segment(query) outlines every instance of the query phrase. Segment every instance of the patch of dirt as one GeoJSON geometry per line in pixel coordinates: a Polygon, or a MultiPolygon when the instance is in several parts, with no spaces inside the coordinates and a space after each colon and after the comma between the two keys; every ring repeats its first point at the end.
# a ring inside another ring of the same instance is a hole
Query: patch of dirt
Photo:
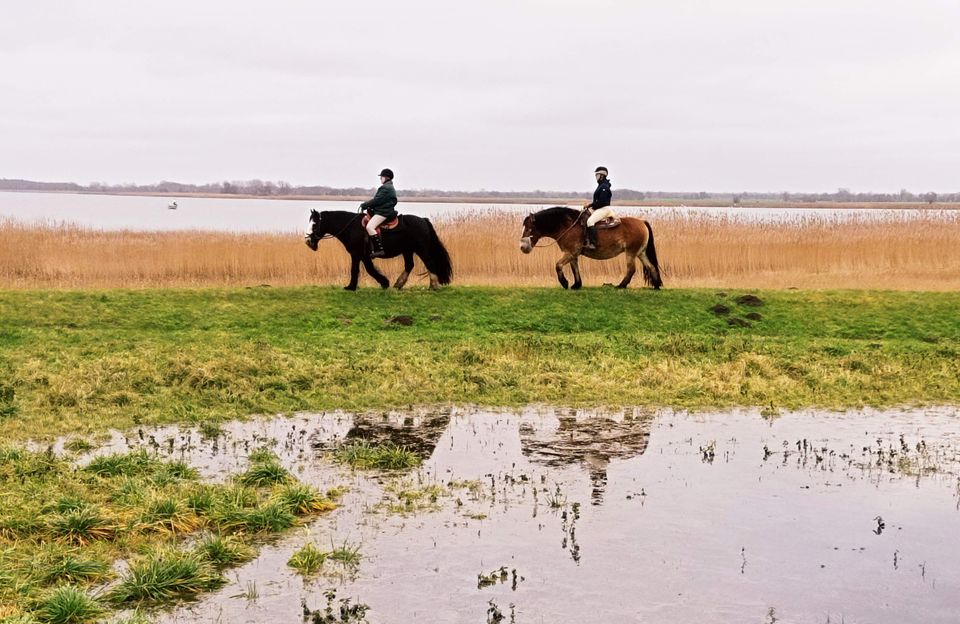
{"type": "Polygon", "coordinates": [[[763,318],[761,314],[757,312],[751,312],[747,314],[744,317],[750,320],[757,321],[762,320],[762,317],[763,318]]]}
{"type": "Polygon", "coordinates": [[[403,315],[399,315],[387,319],[386,323],[404,326],[411,326],[413,323],[413,318],[410,316],[403,315]]]}
{"type": "Polygon", "coordinates": [[[717,316],[727,316],[730,312],[730,308],[722,304],[719,303],[708,309],[717,316]]]}
{"type": "Polygon", "coordinates": [[[734,327],[750,327],[753,325],[748,321],[738,317],[732,317],[727,320],[728,325],[734,327]]]}
{"type": "Polygon", "coordinates": [[[746,294],[736,298],[735,300],[738,304],[746,306],[754,307],[758,307],[764,305],[764,302],[760,298],[755,295],[750,294],[746,294]]]}

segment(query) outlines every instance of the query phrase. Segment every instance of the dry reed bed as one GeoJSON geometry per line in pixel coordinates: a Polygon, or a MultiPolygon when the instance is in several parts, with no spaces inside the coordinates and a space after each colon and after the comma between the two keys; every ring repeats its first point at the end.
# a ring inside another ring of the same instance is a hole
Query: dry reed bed
{"type": "MultiPolygon", "coordinates": [[[[666,287],[785,288],[869,288],[919,290],[954,290],[960,288],[960,212],[933,212],[920,218],[891,214],[879,219],[838,219],[811,213],[788,222],[764,223],[681,210],[651,219],[661,263],[665,271],[666,287]]],[[[72,226],[32,225],[0,220],[0,288],[75,288],[335,284],[347,282],[349,259],[338,241],[324,240],[318,253],[310,252],[298,234],[238,234],[198,231],[176,232],[100,231],[72,226]]],[[[560,252],[548,239],[530,255],[522,255],[517,247],[522,217],[514,212],[487,211],[433,220],[453,259],[455,285],[556,285],[553,266],[560,252]]],[[[584,278],[588,287],[618,281],[625,267],[622,257],[608,262],[582,261],[584,278]]],[[[401,269],[397,259],[379,262],[388,276],[395,277],[401,269]]],[[[409,285],[426,284],[423,277],[414,276],[409,285]]],[[[625,213],[642,214],[641,209],[625,209],[625,213]]]]}

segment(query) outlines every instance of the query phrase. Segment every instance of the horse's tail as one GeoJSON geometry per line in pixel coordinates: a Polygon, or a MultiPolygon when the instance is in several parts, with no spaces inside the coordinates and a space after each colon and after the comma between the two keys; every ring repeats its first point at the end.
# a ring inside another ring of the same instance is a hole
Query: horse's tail
{"type": "Polygon", "coordinates": [[[428,229],[428,244],[429,264],[426,268],[436,275],[440,284],[445,285],[451,282],[453,270],[449,253],[439,238],[432,224],[429,219],[425,219],[428,229]]]}
{"type": "Polygon", "coordinates": [[[647,258],[655,270],[651,271],[643,262],[643,276],[646,283],[656,289],[660,289],[663,283],[661,277],[662,273],[657,256],[652,229],[648,221],[643,221],[648,231],[648,240],[644,252],[647,258]]]}

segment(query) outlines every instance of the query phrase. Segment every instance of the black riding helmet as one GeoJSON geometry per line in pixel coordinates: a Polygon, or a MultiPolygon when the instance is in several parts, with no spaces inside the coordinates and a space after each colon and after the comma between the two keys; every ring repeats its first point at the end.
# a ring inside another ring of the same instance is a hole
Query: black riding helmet
{"type": "Polygon", "coordinates": [[[381,171],[379,175],[383,177],[385,177],[391,180],[394,178],[394,174],[391,169],[387,168],[386,168],[381,171]]]}
{"type": "Polygon", "coordinates": [[[595,174],[597,173],[601,173],[606,176],[609,176],[608,171],[606,167],[602,166],[598,166],[595,170],[595,174]]]}

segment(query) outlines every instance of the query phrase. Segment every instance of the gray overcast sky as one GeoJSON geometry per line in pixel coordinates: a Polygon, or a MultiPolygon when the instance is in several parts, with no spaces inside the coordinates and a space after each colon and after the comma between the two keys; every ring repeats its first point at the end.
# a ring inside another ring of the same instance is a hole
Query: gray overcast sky
{"type": "Polygon", "coordinates": [[[394,168],[399,188],[590,190],[596,164],[608,165],[615,187],[655,190],[833,191],[960,190],[960,1],[948,0],[486,1],[179,1],[6,1],[0,23],[0,176],[59,181],[154,182],[164,179],[193,182],[256,178],[336,186],[374,186],[381,166],[394,168]]]}

